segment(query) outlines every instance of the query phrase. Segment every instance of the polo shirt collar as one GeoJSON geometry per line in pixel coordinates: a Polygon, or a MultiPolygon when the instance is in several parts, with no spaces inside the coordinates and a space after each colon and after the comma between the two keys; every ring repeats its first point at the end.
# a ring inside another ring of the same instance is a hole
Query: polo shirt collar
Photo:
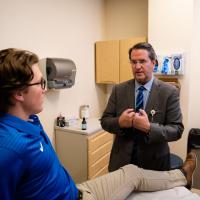
{"type": "Polygon", "coordinates": [[[38,135],[39,135],[41,130],[42,130],[42,127],[37,116],[35,115],[31,115],[28,121],[23,120],[13,115],[9,114],[5,114],[4,116],[0,117],[0,122],[16,129],[21,132],[28,132],[29,134],[38,135]]]}

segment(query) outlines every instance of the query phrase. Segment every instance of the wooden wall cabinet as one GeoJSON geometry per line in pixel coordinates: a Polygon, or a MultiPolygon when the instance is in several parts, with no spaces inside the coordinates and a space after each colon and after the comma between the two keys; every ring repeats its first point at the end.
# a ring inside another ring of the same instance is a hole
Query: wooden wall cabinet
{"type": "Polygon", "coordinates": [[[139,42],[144,42],[146,41],[146,37],[139,37],[135,38],[123,40],[119,40],[101,41],[96,42],[95,47],[95,53],[96,79],[96,83],[110,84],[114,84],[122,82],[130,79],[133,78],[131,67],[129,63],[129,59],[128,50],[135,44],[139,42]]]}
{"type": "Polygon", "coordinates": [[[91,179],[107,173],[108,171],[108,166],[113,140],[113,135],[103,130],[97,132],[90,135],[84,134],[80,134],[68,131],[66,131],[59,129],[55,129],[55,136],[56,152],[61,162],[70,174],[76,183],[80,183],[89,179],[91,179]]]}

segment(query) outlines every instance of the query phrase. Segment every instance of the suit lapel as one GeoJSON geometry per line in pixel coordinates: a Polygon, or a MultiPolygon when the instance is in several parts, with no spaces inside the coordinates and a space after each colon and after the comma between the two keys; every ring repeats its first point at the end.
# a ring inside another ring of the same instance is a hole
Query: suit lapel
{"type": "Polygon", "coordinates": [[[127,94],[128,94],[127,97],[127,104],[128,108],[134,108],[135,110],[135,82],[133,78],[129,83],[128,81],[127,94]]]}

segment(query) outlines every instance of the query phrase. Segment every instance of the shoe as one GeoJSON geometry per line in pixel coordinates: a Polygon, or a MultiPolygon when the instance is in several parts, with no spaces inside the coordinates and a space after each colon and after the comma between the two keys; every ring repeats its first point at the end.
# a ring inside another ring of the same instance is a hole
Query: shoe
{"type": "Polygon", "coordinates": [[[185,162],[183,163],[183,167],[182,165],[181,169],[183,172],[186,178],[187,182],[186,188],[191,189],[192,185],[192,180],[193,174],[197,164],[197,158],[195,153],[194,152],[190,152],[189,154],[188,152],[185,162]]]}

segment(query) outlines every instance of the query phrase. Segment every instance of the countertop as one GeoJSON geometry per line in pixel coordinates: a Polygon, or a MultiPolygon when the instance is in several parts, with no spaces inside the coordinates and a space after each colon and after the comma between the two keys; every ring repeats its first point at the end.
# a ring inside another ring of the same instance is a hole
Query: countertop
{"type": "Polygon", "coordinates": [[[102,130],[102,127],[101,127],[99,118],[90,118],[86,120],[87,122],[87,130],[82,130],[81,127],[82,119],[78,120],[77,121],[75,124],[69,126],[61,127],[55,125],[55,129],[64,131],[69,132],[77,133],[80,134],[89,135],[102,130]]]}

